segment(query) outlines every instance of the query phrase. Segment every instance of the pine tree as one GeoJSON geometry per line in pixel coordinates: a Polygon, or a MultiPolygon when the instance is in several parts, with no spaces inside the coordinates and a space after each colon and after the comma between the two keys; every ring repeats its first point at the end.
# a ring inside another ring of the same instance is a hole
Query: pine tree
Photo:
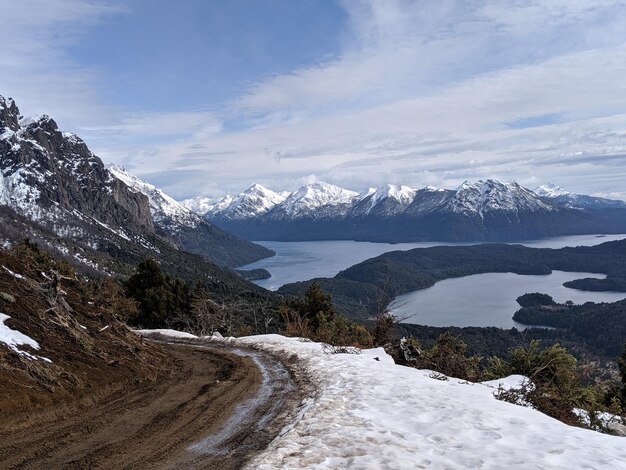
{"type": "Polygon", "coordinates": [[[319,283],[316,281],[310,285],[305,294],[303,310],[304,317],[308,319],[313,329],[317,329],[322,324],[330,322],[335,318],[335,309],[330,295],[323,291],[319,283]]]}
{"type": "Polygon", "coordinates": [[[135,324],[147,328],[158,328],[166,326],[167,319],[172,313],[172,309],[176,304],[176,298],[172,290],[170,279],[161,269],[158,263],[153,259],[147,259],[139,264],[137,272],[129,278],[126,284],[126,292],[127,296],[132,298],[139,302],[139,314],[130,320],[135,324]]]}

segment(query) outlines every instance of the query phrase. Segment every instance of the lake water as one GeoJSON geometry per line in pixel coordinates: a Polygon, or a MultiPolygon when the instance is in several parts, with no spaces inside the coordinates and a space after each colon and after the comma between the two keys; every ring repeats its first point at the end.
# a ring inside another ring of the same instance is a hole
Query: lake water
{"type": "MultiPolygon", "coordinates": [[[[342,270],[370,258],[375,257],[390,251],[446,245],[463,245],[459,244],[436,242],[400,243],[396,244],[347,241],[322,241],[288,242],[261,241],[257,243],[277,252],[274,257],[264,259],[241,268],[244,269],[263,268],[269,271],[273,276],[267,279],[255,281],[258,285],[274,291],[284,284],[311,279],[317,277],[332,277],[342,270]]],[[[589,235],[557,237],[518,243],[531,247],[544,248],[560,248],[566,246],[593,246],[607,241],[620,240],[626,238],[626,234],[620,235],[589,235]]]]}
{"type": "Polygon", "coordinates": [[[557,302],[562,303],[570,300],[577,304],[589,301],[598,302],[613,302],[626,298],[626,293],[606,292],[589,292],[566,288],[562,284],[567,281],[586,277],[605,278],[602,274],[554,271],[549,275],[521,275],[510,273],[487,273],[440,281],[431,287],[398,296],[390,305],[391,312],[398,317],[406,318],[405,322],[424,325],[445,327],[450,326],[494,326],[508,329],[514,326],[521,330],[526,327],[513,321],[512,316],[520,307],[514,299],[526,293],[539,292],[551,295],[557,302]]]}

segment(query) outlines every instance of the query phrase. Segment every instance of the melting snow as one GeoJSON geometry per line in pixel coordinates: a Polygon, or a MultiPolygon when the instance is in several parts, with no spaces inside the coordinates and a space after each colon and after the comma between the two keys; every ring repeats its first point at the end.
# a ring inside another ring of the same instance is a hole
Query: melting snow
{"type": "MultiPolygon", "coordinates": [[[[273,442],[268,449],[251,463],[250,468],[259,469],[287,468],[332,469],[358,468],[363,469],[467,468],[500,469],[556,468],[561,469],[583,468],[606,469],[626,468],[626,439],[568,426],[535,410],[499,401],[492,396],[497,383],[473,384],[456,379],[441,381],[429,377],[430,371],[413,369],[397,365],[381,348],[362,351],[361,355],[339,354],[324,354],[320,344],[274,335],[240,338],[241,343],[260,345],[265,350],[297,354],[318,387],[318,394],[303,409],[300,417],[273,442]]],[[[503,380],[506,386],[516,385],[522,379],[518,376],[503,380]]]]}
{"type": "Polygon", "coordinates": [[[20,274],[14,272],[7,268],[3,265],[2,267],[3,269],[14,277],[18,279],[22,279],[25,277],[20,274]]]}
{"type": "Polygon", "coordinates": [[[41,359],[47,362],[52,362],[50,359],[43,357],[31,354],[18,348],[18,346],[26,345],[31,347],[36,350],[40,349],[39,344],[34,340],[28,336],[18,331],[12,329],[3,323],[11,317],[7,315],[0,313],[0,343],[4,343],[9,348],[18,354],[33,360],[41,359]]]}
{"type": "Polygon", "coordinates": [[[134,330],[137,334],[142,335],[157,334],[161,334],[165,336],[180,338],[184,338],[197,339],[198,336],[185,332],[169,329],[145,329],[143,330],[134,330]]]}

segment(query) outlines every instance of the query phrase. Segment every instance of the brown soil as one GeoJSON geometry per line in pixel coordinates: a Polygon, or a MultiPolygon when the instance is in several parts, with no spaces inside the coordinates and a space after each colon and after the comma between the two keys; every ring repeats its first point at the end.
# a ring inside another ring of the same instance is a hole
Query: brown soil
{"type": "Polygon", "coordinates": [[[254,424],[268,415],[270,404],[296,393],[293,384],[286,384],[283,389],[277,388],[247,415],[221,448],[201,444],[223,428],[239,404],[254,396],[263,382],[262,372],[253,359],[216,347],[194,344],[170,344],[164,347],[172,358],[172,373],[158,376],[155,381],[125,382],[100,393],[98,397],[5,416],[0,426],[0,468],[107,468],[208,468],[223,469],[240,468],[251,455],[265,447],[278,432],[280,419],[270,415],[270,426],[260,430],[254,424]]]}

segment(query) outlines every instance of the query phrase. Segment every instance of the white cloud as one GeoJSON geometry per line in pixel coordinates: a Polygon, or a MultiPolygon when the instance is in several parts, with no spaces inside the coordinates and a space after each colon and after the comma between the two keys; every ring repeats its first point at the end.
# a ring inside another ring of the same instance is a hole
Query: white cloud
{"type": "Polygon", "coordinates": [[[116,8],[82,0],[51,2],[13,2],[5,14],[11,27],[0,30],[0,40],[11,47],[0,49],[0,91],[10,90],[24,110],[48,113],[78,130],[105,160],[121,162],[177,196],[239,191],[255,180],[277,189],[291,189],[305,181],[320,179],[357,189],[386,182],[420,185],[455,186],[467,178],[492,177],[515,179],[531,186],[553,180],[572,190],[603,194],[620,193],[626,179],[626,88],[623,84],[626,71],[626,2],[618,0],[457,1],[453,0],[343,1],[350,22],[342,33],[342,51],[339,55],[281,75],[261,78],[236,99],[214,112],[202,111],[129,113],[102,104],[98,91],[98,71],[77,66],[64,53],[64,48],[80,35],[81,30],[113,14],[132,14],[116,8]]]}
{"type": "Polygon", "coordinates": [[[94,115],[101,119],[109,110],[100,100],[97,91],[98,70],[79,66],[67,57],[66,48],[76,43],[85,29],[112,15],[125,13],[125,9],[107,3],[82,0],[23,0],[17,1],[5,0],[1,4],[2,22],[0,29],[0,41],[3,45],[0,51],[0,93],[13,96],[22,108],[33,114],[48,113],[66,125],[95,122],[94,115]]]}

